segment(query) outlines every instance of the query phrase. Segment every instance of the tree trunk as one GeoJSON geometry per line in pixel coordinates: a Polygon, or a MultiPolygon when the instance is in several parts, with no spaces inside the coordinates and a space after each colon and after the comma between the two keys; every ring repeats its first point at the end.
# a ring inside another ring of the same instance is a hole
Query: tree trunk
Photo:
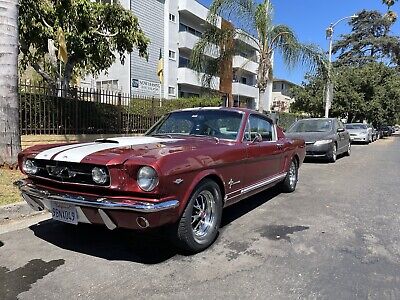
{"type": "Polygon", "coordinates": [[[259,88],[259,96],[258,111],[262,113],[263,113],[264,109],[264,104],[266,103],[266,99],[267,95],[266,89],[259,88]]]}
{"type": "Polygon", "coordinates": [[[19,129],[19,109],[18,86],[18,72],[17,68],[18,60],[18,0],[4,0],[0,2],[0,166],[5,164],[14,167],[17,163],[17,155],[21,149],[21,141],[19,129]]]}

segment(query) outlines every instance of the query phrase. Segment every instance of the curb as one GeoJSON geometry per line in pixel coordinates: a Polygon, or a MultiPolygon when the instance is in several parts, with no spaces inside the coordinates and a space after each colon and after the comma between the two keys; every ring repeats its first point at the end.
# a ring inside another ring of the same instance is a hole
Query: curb
{"type": "Polygon", "coordinates": [[[23,201],[3,206],[0,206],[0,223],[4,223],[17,219],[19,219],[33,216],[44,213],[41,211],[34,211],[26,202],[23,201]]]}

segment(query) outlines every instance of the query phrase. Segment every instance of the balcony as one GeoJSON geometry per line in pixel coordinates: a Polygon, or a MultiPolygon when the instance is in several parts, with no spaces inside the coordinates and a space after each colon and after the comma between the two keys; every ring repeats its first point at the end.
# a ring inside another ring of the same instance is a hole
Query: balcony
{"type": "MultiPolygon", "coordinates": [[[[202,86],[201,81],[202,73],[198,74],[198,73],[186,67],[181,67],[179,68],[178,69],[178,84],[182,84],[200,87],[202,86]]],[[[219,77],[215,77],[211,85],[213,89],[219,89],[220,78],[219,77]]]]}
{"type": "MultiPolygon", "coordinates": [[[[209,10],[204,6],[195,0],[179,0],[178,3],[178,11],[185,17],[191,19],[201,19],[196,21],[202,20],[204,24],[206,22],[209,10]]],[[[221,28],[221,18],[219,18],[217,26],[219,28],[221,28]]]]}
{"type": "Polygon", "coordinates": [[[242,30],[241,30],[236,33],[235,40],[238,40],[244,43],[249,46],[250,46],[256,50],[259,50],[259,48],[255,40],[254,39],[249,37],[249,35],[242,30]]]}
{"type": "Polygon", "coordinates": [[[245,57],[236,55],[236,56],[233,57],[233,68],[236,69],[236,68],[239,69],[245,70],[248,72],[257,75],[258,65],[259,64],[246,58],[245,57]]]}
{"type": "MultiPolygon", "coordinates": [[[[181,49],[187,49],[192,50],[199,39],[199,37],[190,33],[186,31],[180,31],[178,36],[179,42],[179,46],[177,46],[181,49]]],[[[217,46],[206,48],[205,55],[209,56],[213,58],[217,58],[219,55],[219,48],[217,46]]]]}
{"type": "Polygon", "coordinates": [[[178,38],[179,44],[179,48],[186,48],[192,50],[199,39],[200,38],[186,31],[180,31],[179,34],[178,38]]]}
{"type": "Polygon", "coordinates": [[[259,94],[258,88],[252,86],[237,82],[233,82],[235,83],[232,83],[232,91],[233,95],[238,95],[247,97],[257,99],[259,94]]]}

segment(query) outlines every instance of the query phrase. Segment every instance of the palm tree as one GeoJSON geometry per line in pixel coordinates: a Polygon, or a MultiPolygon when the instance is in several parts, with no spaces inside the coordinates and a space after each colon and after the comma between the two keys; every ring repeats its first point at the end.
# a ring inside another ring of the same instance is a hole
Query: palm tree
{"type": "MultiPolygon", "coordinates": [[[[210,7],[208,22],[213,26],[208,26],[193,50],[191,60],[192,68],[199,72],[205,72],[202,82],[206,84],[211,82],[211,77],[219,74],[223,71],[224,65],[234,54],[237,49],[231,46],[234,39],[238,37],[243,40],[250,42],[255,46],[259,56],[259,66],[257,74],[257,86],[259,90],[259,111],[264,112],[264,105],[268,100],[268,86],[271,86],[273,79],[273,59],[274,53],[280,53],[285,64],[289,67],[293,67],[295,64],[300,63],[308,65],[312,68],[325,66],[324,60],[325,54],[313,45],[304,44],[300,43],[292,29],[285,25],[273,25],[273,8],[270,0],[264,0],[260,3],[254,0],[214,0],[210,7]],[[236,27],[230,26],[218,27],[220,20],[220,16],[233,21],[236,27]],[[218,54],[218,58],[211,58],[208,54],[214,45],[219,45],[218,54]]],[[[269,112],[270,104],[268,103],[266,108],[269,112]]]]}
{"type": "Polygon", "coordinates": [[[0,166],[5,164],[11,166],[16,165],[17,155],[21,148],[21,144],[19,130],[19,115],[18,88],[18,73],[17,69],[18,53],[18,0],[8,0],[6,1],[0,1],[0,92],[0,166]]]}

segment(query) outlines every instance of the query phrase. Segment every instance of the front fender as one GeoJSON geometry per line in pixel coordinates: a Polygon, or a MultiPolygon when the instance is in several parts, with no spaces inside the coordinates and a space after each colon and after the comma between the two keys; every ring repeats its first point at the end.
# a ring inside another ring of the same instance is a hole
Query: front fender
{"type": "Polygon", "coordinates": [[[222,175],[218,173],[215,169],[206,169],[208,170],[203,170],[198,173],[195,176],[186,190],[185,188],[185,190],[181,196],[179,208],[179,213],[180,217],[183,213],[183,212],[186,207],[189,200],[192,194],[199,183],[205,178],[210,176],[214,176],[218,177],[221,182],[222,182],[224,190],[221,190],[222,195],[225,195],[225,182],[222,177],[222,175]]]}

